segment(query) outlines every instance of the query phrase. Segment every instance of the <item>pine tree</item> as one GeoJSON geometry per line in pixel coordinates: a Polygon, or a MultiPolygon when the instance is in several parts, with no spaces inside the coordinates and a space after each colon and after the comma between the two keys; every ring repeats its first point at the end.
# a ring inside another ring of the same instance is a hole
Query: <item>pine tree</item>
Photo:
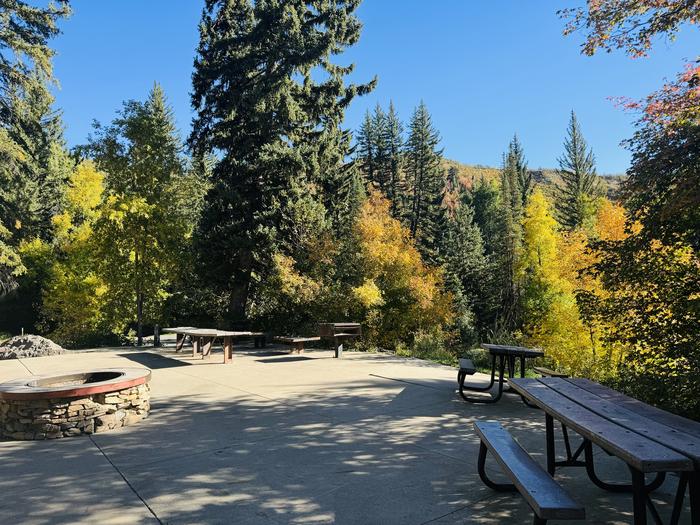
{"type": "Polygon", "coordinates": [[[273,256],[282,241],[278,236],[287,201],[294,198],[292,188],[336,178],[349,149],[349,135],[340,129],[345,109],[356,96],[368,92],[375,84],[346,85],[344,79],[354,68],[334,65],[330,59],[358,41],[361,25],[355,15],[359,2],[355,0],[342,0],[335,2],[305,2],[234,0],[206,0],[200,27],[200,41],[195,62],[192,101],[196,114],[189,142],[195,152],[215,151],[219,157],[212,179],[213,184],[197,234],[204,279],[228,302],[228,321],[243,319],[254,279],[264,279],[273,266],[273,256]],[[323,72],[319,81],[313,77],[319,70],[323,72]]]}
{"type": "Polygon", "coordinates": [[[526,204],[527,200],[533,189],[533,185],[532,176],[528,169],[527,163],[524,156],[524,150],[517,136],[515,134],[509,146],[507,157],[507,163],[516,175],[517,185],[520,191],[521,205],[523,208],[526,204]]]}
{"type": "Polygon", "coordinates": [[[57,22],[69,14],[68,2],[59,2],[43,8],[19,0],[2,4],[3,22],[0,26],[0,221],[10,233],[7,243],[16,246],[22,238],[48,235],[50,215],[56,211],[54,205],[60,202],[61,184],[70,171],[65,158],[58,160],[63,156],[59,116],[50,109],[53,99],[47,86],[53,81],[51,62],[54,53],[48,46],[48,40],[58,34],[57,22]]]}
{"type": "Polygon", "coordinates": [[[436,253],[444,185],[443,173],[440,167],[443,149],[438,149],[440,138],[438,131],[434,128],[430,115],[425,105],[422,101],[415,110],[411,119],[409,136],[405,147],[406,169],[410,202],[410,208],[407,212],[410,234],[417,242],[422,254],[430,259],[436,253]]]}
{"type": "Polygon", "coordinates": [[[180,137],[175,124],[173,113],[160,86],[156,84],[145,102],[128,101],[112,124],[106,127],[97,126],[96,133],[88,148],[100,169],[105,172],[106,197],[99,219],[94,226],[97,252],[101,261],[99,274],[110,288],[105,307],[117,330],[136,320],[138,343],[142,343],[142,327],[145,322],[162,322],[164,300],[169,286],[179,269],[181,257],[189,257],[185,243],[193,228],[189,207],[202,198],[203,184],[187,171],[180,137]]]}
{"type": "Polygon", "coordinates": [[[557,197],[558,221],[566,228],[570,230],[586,226],[595,215],[595,199],[601,195],[601,188],[600,181],[596,173],[594,154],[585,141],[578,121],[574,112],[572,110],[564,146],[564,155],[558,159],[559,171],[562,181],[557,197]]]}
{"type": "Polygon", "coordinates": [[[377,104],[372,117],[372,121],[374,141],[374,148],[376,168],[374,175],[374,179],[369,179],[384,195],[388,196],[391,190],[390,187],[391,175],[390,170],[389,147],[387,131],[388,122],[387,117],[380,105],[377,104]]]}
{"type": "Polygon", "coordinates": [[[363,122],[357,134],[357,162],[367,181],[375,181],[377,168],[376,155],[377,143],[375,126],[375,122],[371,113],[367,110],[364,117],[363,122]]]}
{"type": "Polygon", "coordinates": [[[386,116],[385,139],[388,151],[388,181],[387,196],[391,203],[391,208],[392,216],[399,218],[402,213],[404,203],[405,185],[403,180],[402,169],[403,160],[402,149],[404,143],[403,134],[403,125],[395,109],[393,102],[390,101],[389,110],[386,116]]]}
{"type": "Polygon", "coordinates": [[[446,222],[442,253],[444,262],[445,274],[445,288],[453,294],[456,313],[456,324],[464,343],[473,344],[478,338],[478,320],[475,314],[482,299],[484,278],[487,267],[487,261],[484,254],[484,248],[480,229],[474,222],[474,210],[467,202],[461,202],[446,222]]]}

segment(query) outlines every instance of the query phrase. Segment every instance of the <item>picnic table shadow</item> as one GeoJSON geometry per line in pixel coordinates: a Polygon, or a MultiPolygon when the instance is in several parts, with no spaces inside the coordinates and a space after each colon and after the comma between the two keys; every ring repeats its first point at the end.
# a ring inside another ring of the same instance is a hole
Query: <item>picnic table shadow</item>
{"type": "Polygon", "coordinates": [[[149,352],[131,352],[118,354],[118,356],[135,362],[153,370],[188,366],[192,366],[191,363],[176,359],[160,354],[149,352]]]}
{"type": "MultiPolygon", "coordinates": [[[[289,399],[271,399],[241,391],[217,398],[200,391],[167,396],[154,392],[151,416],[139,424],[116,432],[50,442],[10,443],[0,449],[3,471],[12,475],[0,479],[0,489],[9,492],[19,512],[31,513],[31,522],[49,525],[56,516],[45,509],[60,507],[65,519],[85,519],[84,508],[98,501],[100,507],[119,508],[133,501],[124,495],[119,473],[163,521],[277,524],[281,521],[353,523],[423,523],[446,515],[444,523],[468,523],[473,514],[482,523],[530,523],[530,512],[520,498],[495,494],[483,486],[476,473],[477,438],[471,430],[470,419],[502,416],[502,405],[473,407],[446,392],[440,405],[421,398],[431,390],[411,383],[398,390],[394,381],[368,376],[289,399]],[[416,427],[417,420],[433,421],[416,427]],[[31,488],[26,496],[20,488],[31,488]]],[[[571,471],[589,495],[585,503],[613,521],[629,508],[626,499],[585,489],[588,480],[571,471]]],[[[508,425],[523,437],[544,432],[541,414],[518,404],[517,411],[506,416],[508,425]]],[[[148,366],[190,366],[165,356],[143,352],[124,355],[148,366]]],[[[441,389],[455,388],[446,383],[441,389]]]]}

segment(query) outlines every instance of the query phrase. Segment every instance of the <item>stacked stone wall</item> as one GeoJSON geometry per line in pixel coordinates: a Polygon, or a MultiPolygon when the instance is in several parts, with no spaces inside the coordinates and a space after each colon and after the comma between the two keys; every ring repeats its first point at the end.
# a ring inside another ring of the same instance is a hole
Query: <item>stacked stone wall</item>
{"type": "Polygon", "coordinates": [[[36,399],[14,400],[0,399],[0,433],[7,438],[22,440],[51,439],[102,432],[134,424],[148,416],[150,409],[150,388],[147,383],[117,391],[76,398],[36,399]]]}

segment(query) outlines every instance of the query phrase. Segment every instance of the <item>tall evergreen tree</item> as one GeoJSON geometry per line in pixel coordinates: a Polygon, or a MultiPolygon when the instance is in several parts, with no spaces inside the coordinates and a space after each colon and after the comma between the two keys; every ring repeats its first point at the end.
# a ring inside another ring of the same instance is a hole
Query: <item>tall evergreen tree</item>
{"type": "Polygon", "coordinates": [[[507,157],[507,163],[513,171],[516,176],[518,189],[519,188],[522,208],[526,205],[527,200],[533,189],[533,182],[531,173],[529,172],[522,145],[515,134],[509,146],[507,157]]]}
{"type": "Polygon", "coordinates": [[[361,25],[355,14],[360,0],[341,0],[334,2],[266,0],[207,0],[203,11],[193,81],[192,103],[196,113],[189,142],[194,151],[215,151],[220,158],[213,172],[213,184],[197,235],[202,257],[202,271],[207,280],[228,302],[228,321],[243,319],[253,279],[263,279],[270,270],[274,253],[280,242],[278,236],[287,201],[294,198],[293,187],[320,182],[342,168],[342,162],[349,150],[348,137],[340,128],[345,110],[355,96],[368,92],[374,84],[346,85],[344,79],[354,68],[333,64],[330,59],[358,41],[361,25]],[[312,73],[323,70],[322,80],[317,80],[312,73]]]}
{"type": "Polygon", "coordinates": [[[559,222],[566,228],[570,230],[585,226],[595,213],[595,200],[601,193],[601,184],[596,172],[594,154],[585,141],[578,121],[574,112],[572,110],[567,132],[567,136],[564,142],[564,154],[558,159],[559,171],[562,181],[557,197],[557,206],[559,222]]]}
{"type": "Polygon", "coordinates": [[[388,113],[386,114],[385,141],[387,147],[388,167],[388,180],[387,196],[391,203],[391,209],[392,215],[396,218],[401,216],[404,203],[405,185],[403,180],[402,167],[403,162],[402,149],[404,143],[403,134],[403,125],[394,106],[393,102],[390,102],[388,113]]]}
{"type": "Polygon", "coordinates": [[[442,157],[442,149],[438,149],[440,141],[440,137],[432,122],[431,117],[425,104],[421,102],[415,110],[411,119],[409,136],[405,147],[406,169],[410,202],[410,208],[407,212],[410,234],[417,242],[422,254],[431,258],[435,254],[441,212],[444,180],[440,165],[442,157]]]}
{"type": "Polygon", "coordinates": [[[43,8],[24,1],[2,2],[2,23],[0,23],[0,221],[11,234],[7,242],[16,246],[21,239],[33,236],[45,236],[49,230],[48,221],[61,192],[60,177],[66,177],[71,168],[64,169],[65,157],[60,162],[56,160],[63,155],[59,117],[51,110],[52,98],[48,86],[53,81],[51,60],[54,54],[48,44],[49,40],[58,34],[58,21],[69,14],[68,2],[62,1],[43,8]]]}
{"type": "Polygon", "coordinates": [[[374,137],[374,148],[376,168],[374,175],[374,179],[369,180],[382,191],[382,193],[388,196],[390,191],[390,169],[389,148],[387,130],[388,121],[387,116],[379,104],[377,104],[372,117],[372,122],[374,137]]]}
{"type": "Polygon", "coordinates": [[[376,160],[377,140],[376,135],[375,120],[369,110],[367,110],[360,128],[357,135],[357,159],[358,167],[363,171],[366,181],[376,181],[377,164],[376,160]]]}

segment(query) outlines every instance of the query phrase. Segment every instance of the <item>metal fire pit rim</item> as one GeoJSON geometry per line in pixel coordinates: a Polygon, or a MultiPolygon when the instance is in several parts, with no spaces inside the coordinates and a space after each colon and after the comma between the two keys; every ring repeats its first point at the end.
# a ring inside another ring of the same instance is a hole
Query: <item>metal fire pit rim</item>
{"type": "Polygon", "coordinates": [[[96,394],[114,392],[141,385],[149,382],[151,378],[151,369],[139,368],[102,368],[65,372],[19,379],[6,382],[0,384],[0,400],[23,400],[85,397],[96,394]],[[117,377],[101,381],[79,385],[67,385],[54,387],[37,385],[38,382],[53,380],[58,381],[62,378],[66,378],[78,376],[85,376],[97,373],[119,373],[117,377]]]}

